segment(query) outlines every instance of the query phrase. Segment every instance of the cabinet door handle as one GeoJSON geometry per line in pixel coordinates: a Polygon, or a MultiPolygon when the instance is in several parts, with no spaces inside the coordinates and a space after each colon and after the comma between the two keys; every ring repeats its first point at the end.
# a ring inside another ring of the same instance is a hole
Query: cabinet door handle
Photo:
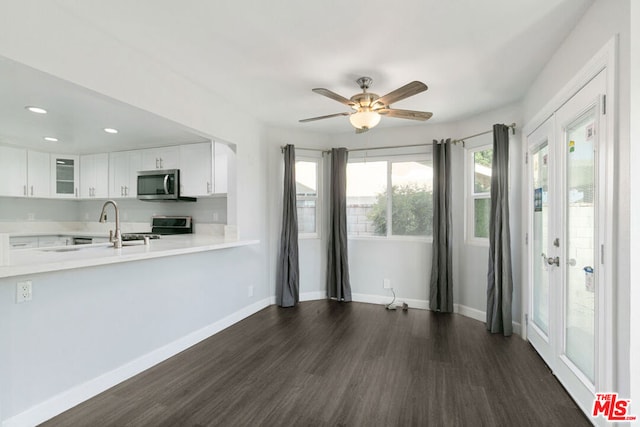
{"type": "Polygon", "coordinates": [[[34,194],[34,186],[32,185],[30,189],[30,195],[33,196],[34,194]]]}
{"type": "Polygon", "coordinates": [[[129,190],[128,186],[124,186],[125,193],[123,194],[126,196],[130,195],[129,194],[129,190]]]}
{"type": "Polygon", "coordinates": [[[156,169],[159,169],[159,158],[154,159],[156,160],[156,169]]]}
{"type": "Polygon", "coordinates": [[[158,159],[160,160],[160,167],[162,170],[163,166],[163,160],[162,158],[158,159]]]}
{"type": "Polygon", "coordinates": [[[209,182],[207,182],[207,193],[209,193],[210,195],[211,191],[211,183],[209,182]]]}
{"type": "Polygon", "coordinates": [[[23,192],[24,196],[27,196],[27,185],[24,185],[23,188],[23,192]]]}

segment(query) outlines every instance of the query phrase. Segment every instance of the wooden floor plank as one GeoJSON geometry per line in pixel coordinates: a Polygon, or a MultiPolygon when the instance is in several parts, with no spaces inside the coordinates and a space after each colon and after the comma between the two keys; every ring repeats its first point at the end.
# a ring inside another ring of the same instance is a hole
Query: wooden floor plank
{"type": "Polygon", "coordinates": [[[328,301],[309,301],[288,309],[269,307],[175,356],[46,422],[44,426],[257,426],[410,426],[509,426],[513,425],[578,426],[590,424],[529,344],[515,336],[508,338],[487,333],[483,323],[461,316],[419,310],[389,311],[377,305],[328,301]]]}

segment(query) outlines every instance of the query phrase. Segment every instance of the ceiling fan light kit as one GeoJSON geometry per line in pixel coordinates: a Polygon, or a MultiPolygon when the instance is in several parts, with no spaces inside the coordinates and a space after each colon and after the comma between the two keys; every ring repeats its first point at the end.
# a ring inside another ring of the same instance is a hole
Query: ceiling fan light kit
{"type": "Polygon", "coordinates": [[[300,120],[301,123],[341,116],[349,116],[349,121],[356,130],[356,133],[362,133],[376,126],[381,121],[381,115],[385,115],[390,117],[424,121],[431,117],[433,113],[409,110],[400,110],[391,108],[391,104],[406,98],[427,90],[427,86],[422,82],[414,81],[391,92],[381,97],[374,93],[366,92],[373,81],[368,77],[361,77],[356,81],[363,91],[348,99],[336,93],[324,88],[316,88],[312,91],[337,101],[353,109],[354,111],[333,114],[300,120]]]}
{"type": "Polygon", "coordinates": [[[367,130],[372,128],[379,124],[381,117],[377,112],[363,109],[354,113],[349,116],[349,121],[356,129],[367,130]]]}

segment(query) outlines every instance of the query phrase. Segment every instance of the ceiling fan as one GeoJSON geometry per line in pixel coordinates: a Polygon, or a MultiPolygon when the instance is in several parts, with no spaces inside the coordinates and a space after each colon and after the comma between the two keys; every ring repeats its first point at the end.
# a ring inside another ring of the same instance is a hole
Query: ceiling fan
{"type": "Polygon", "coordinates": [[[372,82],[371,77],[362,77],[356,80],[362,91],[348,99],[330,90],[323,88],[315,88],[311,90],[350,107],[355,111],[338,113],[306,119],[298,120],[302,123],[340,116],[348,116],[351,123],[356,129],[356,133],[362,133],[376,126],[380,121],[382,115],[397,118],[425,121],[432,117],[432,113],[412,110],[404,110],[391,108],[391,104],[427,90],[428,88],[423,82],[413,81],[381,97],[374,93],[367,92],[372,82]]]}

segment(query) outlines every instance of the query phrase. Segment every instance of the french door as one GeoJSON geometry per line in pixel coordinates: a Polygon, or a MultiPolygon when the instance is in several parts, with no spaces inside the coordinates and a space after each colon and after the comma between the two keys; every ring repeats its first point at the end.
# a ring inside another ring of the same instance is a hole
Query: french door
{"type": "Polygon", "coordinates": [[[605,173],[606,120],[603,102],[606,91],[606,73],[602,71],[572,97],[550,118],[527,137],[529,184],[529,235],[528,253],[529,303],[527,329],[527,337],[560,381],[584,411],[589,413],[596,393],[604,391],[608,384],[607,373],[604,367],[607,344],[604,332],[605,312],[603,303],[605,283],[603,252],[607,237],[605,233],[606,205],[604,195],[608,178],[605,173]]]}

